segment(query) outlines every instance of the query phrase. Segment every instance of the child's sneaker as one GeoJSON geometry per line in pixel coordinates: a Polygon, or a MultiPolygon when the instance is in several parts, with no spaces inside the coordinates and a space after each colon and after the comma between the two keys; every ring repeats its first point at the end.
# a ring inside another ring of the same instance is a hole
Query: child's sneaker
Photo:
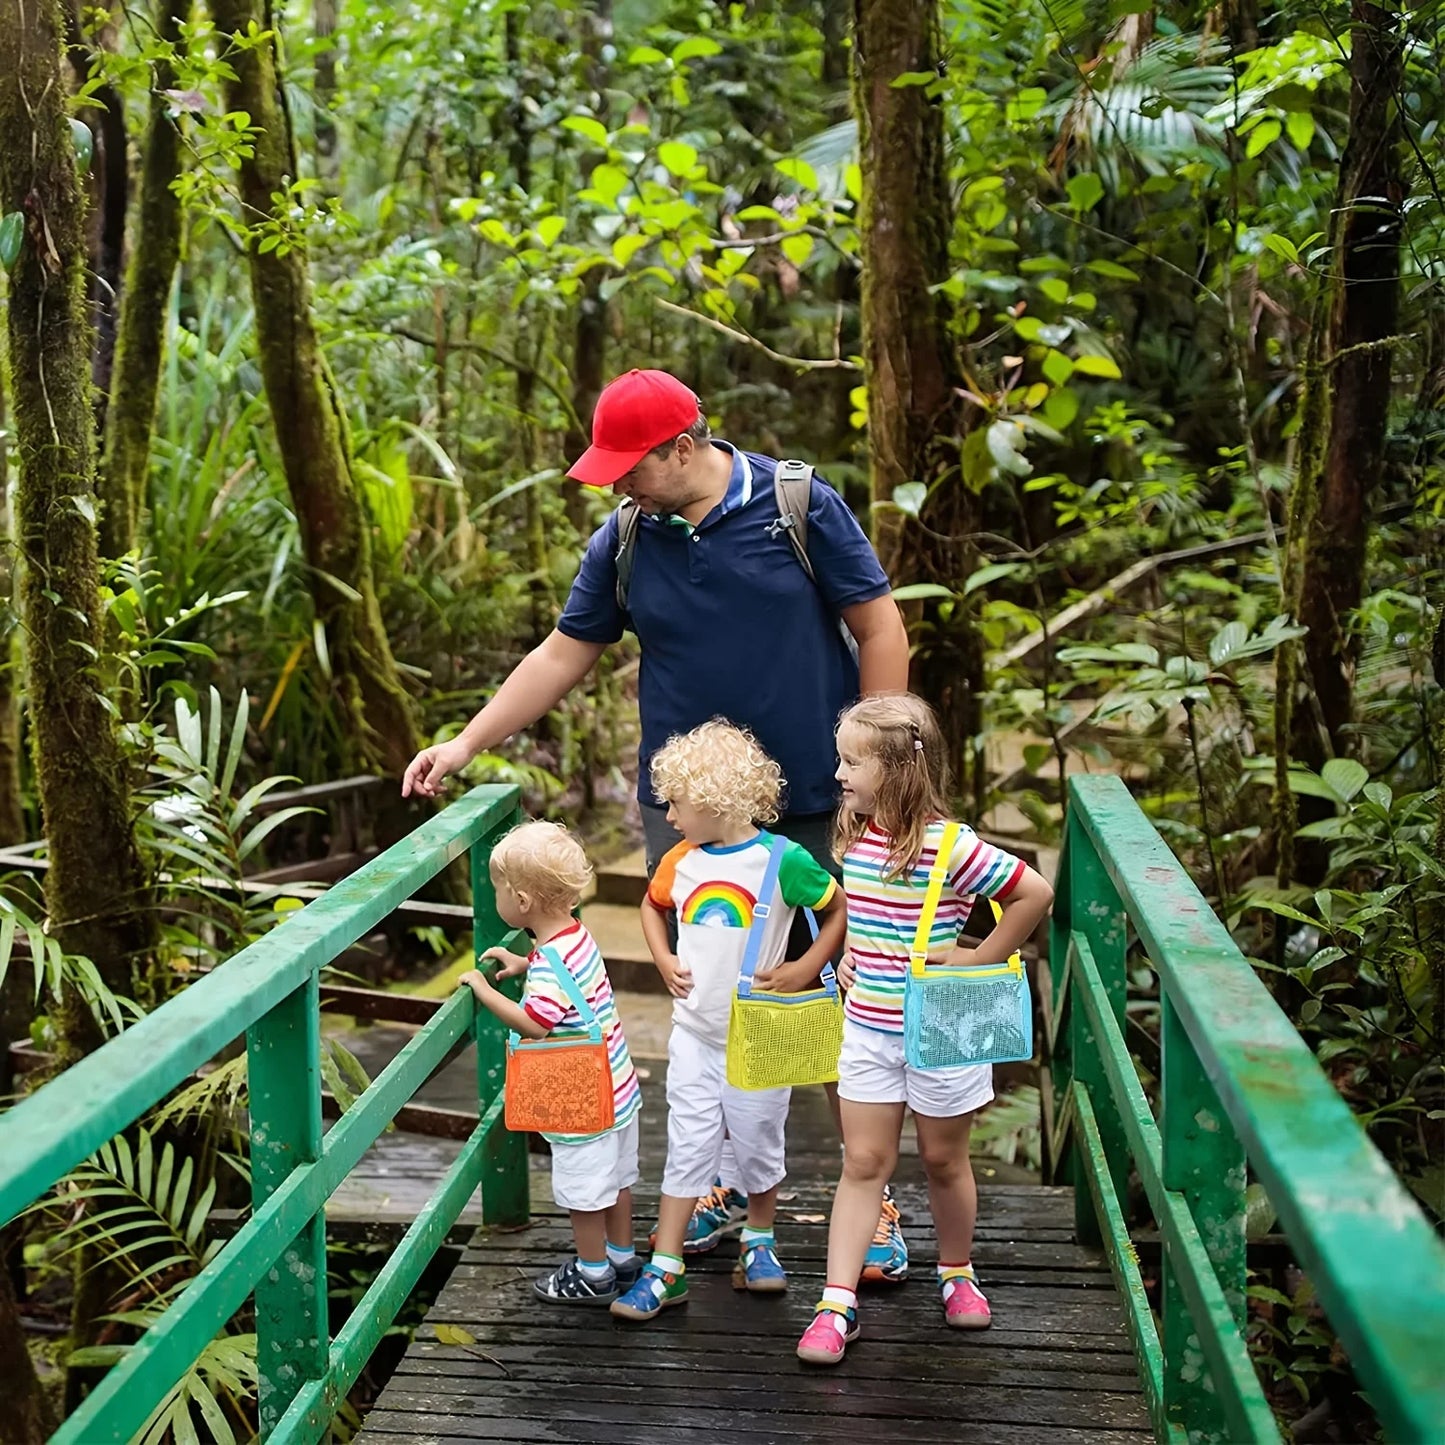
{"type": "Polygon", "coordinates": [[[602,1280],[593,1280],[582,1270],[579,1260],[573,1257],[550,1274],[536,1279],[533,1283],[534,1292],[543,1300],[551,1304],[587,1306],[607,1306],[617,1299],[619,1289],[617,1273],[610,1267],[602,1280]]]}
{"type": "Polygon", "coordinates": [[[907,1247],[901,1232],[899,1212],[891,1197],[891,1190],[885,1189],[879,1220],[873,1240],[866,1254],[861,1278],[873,1282],[901,1283],[907,1279],[909,1262],[907,1247]]]}
{"type": "Polygon", "coordinates": [[[624,1265],[613,1265],[617,1280],[617,1287],[619,1294],[625,1293],[637,1282],[641,1275],[644,1267],[644,1261],[635,1255],[624,1265]]]}
{"type": "Polygon", "coordinates": [[[685,1277],[666,1272],[649,1263],[643,1270],[637,1282],[624,1294],[611,1301],[611,1312],[614,1316],[635,1321],[646,1321],[656,1316],[663,1309],[686,1302],[688,1291],[685,1277]]]}
{"type": "Polygon", "coordinates": [[[841,1362],[847,1346],[857,1339],[860,1332],[856,1308],[845,1308],[825,1301],[818,1304],[812,1321],[805,1331],[797,1347],[797,1356],[802,1362],[819,1365],[832,1366],[841,1362]]]}
{"type": "Polygon", "coordinates": [[[787,1276],[773,1248],[767,1244],[758,1244],[742,1249],[732,1275],[732,1284],[734,1289],[758,1293],[781,1293],[787,1290],[787,1276]]]}
{"type": "MultiPolygon", "coordinates": [[[[684,1255],[695,1255],[712,1252],[723,1239],[738,1234],[746,1221],[748,1204],[747,1197],[736,1190],[723,1187],[719,1181],[708,1193],[697,1200],[688,1226],[683,1248],[684,1255]]],[[[655,1230],[649,1240],[650,1247],[655,1247],[655,1230]]]]}
{"type": "Polygon", "coordinates": [[[940,1284],[945,1320],[949,1327],[961,1329],[985,1329],[991,1324],[991,1312],[986,1299],[978,1287],[972,1265],[948,1269],[940,1275],[940,1284]]]}

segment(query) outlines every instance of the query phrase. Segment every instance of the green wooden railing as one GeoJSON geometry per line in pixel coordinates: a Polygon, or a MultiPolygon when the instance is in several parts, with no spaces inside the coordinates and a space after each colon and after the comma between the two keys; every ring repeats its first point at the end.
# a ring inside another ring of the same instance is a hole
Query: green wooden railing
{"type": "Polygon", "coordinates": [[[1161,1441],[1277,1441],[1281,1439],[1245,1346],[1245,1197],[1247,1168],[1262,1182],[1299,1264],[1309,1278],[1392,1445],[1445,1439],[1445,1248],[1175,858],[1116,777],[1073,778],[1050,940],[1051,997],[1045,1000],[1058,1149],[1069,1135],[1080,1237],[1104,1244],[1122,1295],[1156,1434],[1161,1441]],[[1124,1040],[1125,962],[1130,924],[1160,981],[1162,1020],[1158,1119],[1150,1108],[1124,1040]],[[1162,1306],[1156,1326],[1122,1208],[1133,1161],[1162,1241],[1162,1306]]]}
{"type": "Polygon", "coordinates": [[[327,1437],[334,1412],[477,1186],[487,1223],[524,1224],[529,1214],[525,1136],[508,1132],[501,1123],[505,1031],[464,989],[456,992],[326,1134],[322,1135],[318,973],[461,853],[470,851],[476,948],[517,941],[497,916],[487,866],[491,845],[519,816],[518,791],[511,787],[479,787],[117,1038],[0,1118],[0,1221],[10,1220],[244,1032],[248,1056],[254,1208],[250,1218],[52,1438],[67,1445],[127,1442],[254,1290],[263,1435],[273,1442],[315,1442],[327,1437]],[[478,1043],[479,1122],[438,1188],[333,1341],[328,1328],[324,1204],[395,1115],[455,1046],[471,1033],[478,1043]]]}

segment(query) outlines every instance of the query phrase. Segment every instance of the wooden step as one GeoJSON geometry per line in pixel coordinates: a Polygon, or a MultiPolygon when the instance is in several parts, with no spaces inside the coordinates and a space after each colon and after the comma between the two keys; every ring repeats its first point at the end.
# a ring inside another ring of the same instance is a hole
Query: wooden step
{"type": "Polygon", "coordinates": [[[641,905],[647,886],[647,876],[644,850],[639,849],[598,869],[594,894],[596,902],[610,905],[627,906],[635,909],[641,905]]]}
{"type": "Polygon", "coordinates": [[[644,993],[662,993],[667,992],[643,938],[637,906],[596,901],[585,903],[581,910],[582,921],[596,940],[602,952],[614,990],[644,993]]]}

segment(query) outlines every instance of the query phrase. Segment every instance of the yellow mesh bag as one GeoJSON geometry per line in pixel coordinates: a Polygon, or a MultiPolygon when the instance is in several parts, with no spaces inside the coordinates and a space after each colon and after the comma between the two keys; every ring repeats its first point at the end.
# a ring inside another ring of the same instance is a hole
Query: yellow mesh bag
{"type": "Polygon", "coordinates": [[[824,987],[797,994],[751,994],[733,997],[726,1051],[727,1081],[736,1088],[756,1090],[836,1081],[843,1028],[843,1005],[829,967],[824,987]]]}
{"type": "MultiPolygon", "coordinates": [[[[729,1084],[748,1091],[835,1081],[842,1040],[843,1010],[832,965],[825,967],[821,987],[796,994],[755,993],[753,987],[764,924],[769,915],[786,841],[780,837],[774,841],[758,897],[740,969],[739,982],[731,1006],[726,1055],[726,1074],[729,1084]]],[[[815,938],[818,929],[810,911],[807,918],[815,938]]]]}

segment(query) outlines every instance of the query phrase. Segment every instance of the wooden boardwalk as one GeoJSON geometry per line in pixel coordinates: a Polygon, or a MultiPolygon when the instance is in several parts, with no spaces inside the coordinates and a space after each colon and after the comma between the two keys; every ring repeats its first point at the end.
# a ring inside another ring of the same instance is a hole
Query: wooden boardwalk
{"type": "MultiPolygon", "coordinates": [[[[711,1437],[735,1445],[865,1439],[873,1429],[905,1441],[981,1445],[1144,1445],[1152,1435],[1120,1308],[1102,1252],[1073,1244],[1070,1190],[983,1182],[975,1261],[994,1310],[994,1325],[982,1333],[953,1332],[942,1325],[933,1273],[936,1255],[917,1155],[901,1159],[895,1191],[915,1264],[914,1278],[902,1287],[865,1287],[860,1309],[863,1336],[836,1370],[809,1369],[792,1352],[822,1287],[828,1207],[838,1164],[818,1091],[797,1091],[790,1131],[790,1179],[782,1189],[777,1233],[791,1288],[784,1297],[758,1298],[731,1289],[732,1244],[689,1265],[690,1300],[646,1326],[628,1326],[602,1311],[548,1307],[533,1299],[531,1280],[571,1252],[566,1216],[545,1198],[547,1174],[533,1171],[533,1226],[517,1233],[478,1231],[358,1436],[359,1445],[480,1441],[550,1441],[592,1445],[700,1445],[711,1437]],[[436,1326],[458,1325],[476,1340],[473,1346],[437,1343],[436,1326]]],[[[654,1066],[647,1102],[636,1231],[642,1240],[653,1222],[665,1127],[661,1068],[654,1066]]]]}

